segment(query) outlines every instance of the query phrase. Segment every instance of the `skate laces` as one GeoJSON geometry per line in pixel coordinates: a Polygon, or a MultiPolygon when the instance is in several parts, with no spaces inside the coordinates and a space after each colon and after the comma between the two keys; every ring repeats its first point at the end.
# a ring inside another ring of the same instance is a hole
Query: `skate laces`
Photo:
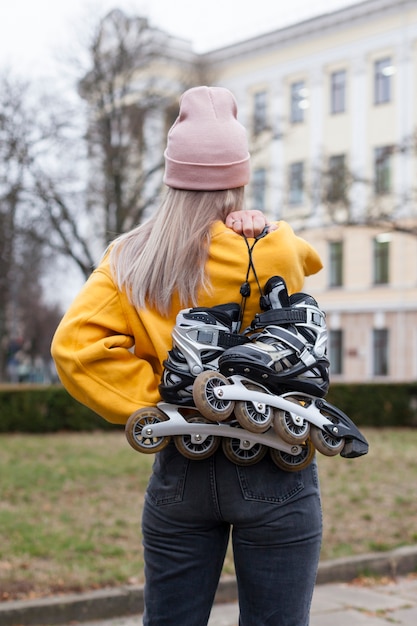
{"type": "MultiPolygon", "coordinates": [[[[244,315],[247,299],[251,293],[249,278],[251,270],[252,270],[261,298],[263,293],[253,260],[253,255],[252,257],[253,250],[257,242],[268,234],[268,226],[265,226],[262,232],[256,237],[255,237],[252,245],[249,244],[248,238],[244,235],[244,240],[247,247],[249,259],[248,266],[244,283],[240,286],[240,293],[242,297],[240,308],[240,324],[244,315]]],[[[247,329],[242,333],[245,334],[247,329]]]]}

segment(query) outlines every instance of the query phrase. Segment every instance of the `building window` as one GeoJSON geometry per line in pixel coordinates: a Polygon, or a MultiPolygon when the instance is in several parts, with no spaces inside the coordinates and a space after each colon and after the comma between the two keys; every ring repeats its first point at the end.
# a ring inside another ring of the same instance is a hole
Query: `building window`
{"type": "Polygon", "coordinates": [[[304,81],[299,81],[291,84],[291,100],[290,119],[291,123],[299,123],[304,121],[304,111],[309,105],[308,98],[307,100],[308,91],[305,86],[304,81]]]}
{"type": "Polygon", "coordinates": [[[330,157],[329,161],[327,194],[326,195],[327,201],[333,203],[346,201],[346,182],[347,178],[346,167],[346,162],[345,155],[338,155],[330,157]]]}
{"type": "Polygon", "coordinates": [[[393,150],[391,146],[385,146],[383,147],[378,147],[374,149],[374,190],[376,195],[385,195],[391,192],[391,187],[392,154],[393,150]]]}
{"type": "Polygon", "coordinates": [[[381,234],[374,238],[373,243],[373,256],[374,278],[374,285],[388,284],[389,280],[389,257],[390,235],[388,234],[381,234]]]}
{"type": "Polygon", "coordinates": [[[265,91],[255,93],[254,98],[254,105],[253,124],[254,134],[258,134],[264,130],[267,125],[267,95],[265,91]]]}
{"type": "Polygon", "coordinates": [[[297,162],[289,165],[289,196],[288,200],[290,205],[295,205],[302,204],[303,200],[304,178],[304,166],[303,162],[297,162]]]}
{"type": "Polygon", "coordinates": [[[329,330],[329,339],[328,343],[329,347],[329,351],[328,353],[330,364],[330,373],[339,375],[343,374],[343,330],[329,330]]]}
{"type": "Polygon", "coordinates": [[[394,68],[392,64],[391,59],[388,57],[374,62],[374,104],[383,104],[391,101],[391,88],[392,76],[394,72],[394,68]]]}
{"type": "Polygon", "coordinates": [[[266,180],[266,171],[262,168],[254,170],[253,174],[252,187],[252,192],[253,208],[262,211],[265,209],[265,202],[266,180]]]}
{"type": "Polygon", "coordinates": [[[343,241],[334,241],[329,243],[329,287],[339,287],[343,285],[343,241]]]}
{"type": "Polygon", "coordinates": [[[336,114],[340,113],[345,112],[346,108],[346,70],[341,70],[332,73],[331,76],[330,104],[330,108],[331,114],[336,114]]]}
{"type": "Polygon", "coordinates": [[[389,334],[387,329],[373,329],[373,376],[388,376],[388,342],[389,334]]]}

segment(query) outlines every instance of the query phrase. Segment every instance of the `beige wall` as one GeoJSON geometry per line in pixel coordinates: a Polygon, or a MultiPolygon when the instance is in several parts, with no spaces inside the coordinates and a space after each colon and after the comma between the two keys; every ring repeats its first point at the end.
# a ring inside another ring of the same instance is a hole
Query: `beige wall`
{"type": "Polygon", "coordinates": [[[333,376],[334,380],[364,381],[372,379],[372,329],[377,328],[387,328],[389,332],[389,380],[400,381],[411,381],[416,379],[417,373],[417,236],[393,231],[390,246],[390,281],[388,285],[373,285],[372,266],[372,241],[377,231],[368,228],[350,227],[351,228],[302,231],[301,235],[317,248],[324,263],[324,269],[316,275],[306,278],[305,289],[316,297],[322,309],[326,312],[328,329],[343,329],[345,342],[343,376],[333,376]],[[344,240],[344,251],[345,277],[343,287],[330,289],[328,266],[328,241],[344,240]]]}
{"type": "Polygon", "coordinates": [[[210,58],[217,70],[218,83],[229,87],[237,96],[242,120],[250,130],[253,116],[253,93],[262,89],[268,93],[268,129],[253,145],[253,166],[266,167],[268,174],[265,211],[271,216],[285,219],[317,248],[324,262],[324,269],[317,275],[306,280],[305,288],[315,295],[327,315],[329,328],[342,329],[345,339],[343,380],[360,381],[372,380],[372,330],[386,327],[389,331],[389,374],[384,380],[414,380],[417,375],[417,236],[393,232],[391,236],[389,285],[373,286],[373,236],[389,230],[390,226],[377,228],[330,226],[323,206],[308,192],[302,206],[289,206],[288,201],[288,167],[291,162],[303,161],[307,170],[306,187],[313,185],[312,163],[326,165],[329,156],[345,154],[350,168],[370,183],[355,185],[350,191],[353,215],[364,219],[369,210],[389,210],[396,221],[408,216],[412,225],[417,227],[417,172],[415,156],[394,156],[392,170],[392,194],[381,199],[373,196],[374,147],[402,144],[403,138],[417,130],[417,1],[370,0],[334,13],[213,52],[210,58]],[[374,105],[374,61],[390,56],[396,72],[391,77],[391,102],[374,105]],[[290,84],[302,79],[308,89],[310,105],[301,124],[289,124],[290,84]],[[343,114],[330,115],[330,74],[339,69],[346,69],[347,109],[343,114]],[[344,241],[344,283],[341,288],[329,289],[329,241],[339,239],[344,241]]]}

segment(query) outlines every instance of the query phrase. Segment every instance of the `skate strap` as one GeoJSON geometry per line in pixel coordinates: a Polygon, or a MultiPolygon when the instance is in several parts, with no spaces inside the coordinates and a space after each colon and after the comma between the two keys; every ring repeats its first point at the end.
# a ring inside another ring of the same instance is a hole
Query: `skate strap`
{"type": "Polygon", "coordinates": [[[283,308],[285,309],[271,309],[265,312],[256,314],[251,326],[253,328],[260,328],[270,324],[278,325],[283,324],[306,323],[307,319],[306,311],[301,309],[283,308]]]}
{"type": "Polygon", "coordinates": [[[280,325],[281,324],[313,324],[316,326],[324,326],[325,320],[324,313],[319,310],[316,311],[306,307],[289,308],[277,309],[271,309],[262,313],[257,313],[254,318],[251,324],[251,329],[262,328],[270,324],[280,325]]]}
{"type": "Polygon", "coordinates": [[[214,329],[212,330],[207,328],[205,329],[197,329],[196,339],[199,344],[203,344],[208,346],[225,348],[225,349],[246,343],[250,340],[246,337],[236,333],[214,329]]]}
{"type": "Polygon", "coordinates": [[[226,348],[233,347],[237,345],[241,345],[248,342],[249,340],[248,338],[242,335],[234,333],[230,333],[225,331],[220,330],[218,334],[218,346],[226,348]]]}
{"type": "Polygon", "coordinates": [[[303,366],[307,366],[311,367],[317,363],[316,354],[306,347],[305,341],[303,339],[299,339],[293,332],[282,327],[275,327],[272,336],[274,339],[278,339],[284,343],[295,352],[303,366]]]}
{"type": "Polygon", "coordinates": [[[287,307],[289,308],[273,309],[260,313],[256,314],[254,319],[251,324],[252,329],[262,328],[270,324],[278,325],[283,324],[295,324],[310,323],[320,327],[324,325],[324,314],[319,310],[311,310],[311,308],[305,307],[287,307]]]}

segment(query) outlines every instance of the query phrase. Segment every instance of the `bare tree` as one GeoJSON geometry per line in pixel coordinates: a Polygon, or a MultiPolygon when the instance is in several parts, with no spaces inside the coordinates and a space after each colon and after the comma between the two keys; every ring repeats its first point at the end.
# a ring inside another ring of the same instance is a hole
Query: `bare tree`
{"type": "Polygon", "coordinates": [[[26,90],[26,85],[19,83],[14,83],[6,76],[1,79],[0,92],[1,96],[0,107],[0,243],[1,247],[0,262],[0,343],[1,347],[0,366],[0,377],[4,378],[6,366],[6,357],[9,345],[9,321],[12,315],[12,306],[15,296],[13,285],[15,278],[15,249],[19,228],[19,218],[18,211],[24,185],[25,171],[29,159],[27,137],[27,119],[21,105],[22,98],[26,90]]]}
{"type": "Polygon", "coordinates": [[[88,277],[101,253],[112,238],[139,223],[154,210],[161,186],[163,142],[178,110],[178,97],[181,92],[207,76],[208,68],[197,61],[194,53],[167,34],[150,27],[146,19],[128,17],[118,9],[97,22],[88,47],[88,70],[84,70],[77,84],[78,98],[69,104],[59,100],[56,93],[34,98],[27,86],[5,79],[0,94],[0,224],[1,228],[0,285],[2,292],[0,311],[0,340],[1,344],[0,375],[5,369],[7,343],[11,340],[8,319],[30,328],[30,320],[21,321],[29,301],[19,298],[24,293],[30,298],[33,311],[36,301],[46,314],[36,272],[40,272],[44,261],[58,255],[78,267],[83,277],[88,277]],[[19,274],[26,263],[27,283],[19,274]]]}
{"type": "MultiPolygon", "coordinates": [[[[64,125],[57,124],[54,136],[61,139],[55,145],[61,163],[71,163],[83,181],[81,186],[71,171],[57,173],[44,163],[32,168],[35,194],[39,215],[49,223],[49,246],[76,263],[86,278],[91,272],[98,254],[117,235],[140,223],[153,210],[160,192],[162,168],[162,141],[177,112],[179,94],[202,69],[195,64],[194,53],[183,54],[174,64],[178,75],[175,81],[158,70],[158,63],[170,61],[169,36],[150,28],[147,19],[127,17],[122,11],[114,10],[98,23],[91,38],[88,50],[90,68],[79,82],[78,90],[85,104],[83,111],[86,117],[78,142],[72,136],[72,146],[68,141],[72,135],[64,125]]],[[[41,240],[45,232],[38,229],[36,235],[41,240]]]]}
{"type": "Polygon", "coordinates": [[[144,79],[139,75],[140,94],[135,83],[135,74],[152,63],[155,53],[149,42],[149,30],[147,20],[142,18],[130,19],[120,11],[115,10],[99,23],[90,46],[92,69],[80,84],[80,94],[88,100],[89,118],[87,137],[90,158],[95,165],[96,176],[90,181],[89,196],[90,204],[98,206],[101,213],[105,242],[139,222],[146,209],[154,200],[153,193],[146,195],[145,190],[162,165],[159,157],[151,163],[152,146],[145,130],[146,115],[155,107],[161,106],[160,98],[153,89],[154,77],[144,79]]]}
{"type": "MultiPolygon", "coordinates": [[[[28,191],[31,186],[30,170],[35,158],[36,148],[43,142],[43,134],[39,126],[34,126],[33,119],[32,98],[28,84],[12,78],[6,72],[0,79],[0,274],[0,380],[7,379],[7,366],[15,354],[22,349],[25,339],[27,323],[34,309],[41,311],[45,309],[40,286],[44,257],[44,248],[32,239],[33,220],[28,199],[28,191]]],[[[42,342],[42,332],[37,339],[42,342]]]]}
{"type": "Polygon", "coordinates": [[[373,175],[368,177],[350,167],[343,155],[323,159],[321,163],[315,168],[317,188],[310,191],[317,194],[323,211],[323,219],[330,224],[341,224],[345,226],[358,226],[380,227],[417,236],[416,204],[417,196],[417,185],[412,181],[402,187],[398,186],[396,190],[393,189],[393,162],[397,158],[406,169],[408,159],[414,158],[417,152],[417,134],[413,133],[397,144],[375,149],[373,175]]]}

